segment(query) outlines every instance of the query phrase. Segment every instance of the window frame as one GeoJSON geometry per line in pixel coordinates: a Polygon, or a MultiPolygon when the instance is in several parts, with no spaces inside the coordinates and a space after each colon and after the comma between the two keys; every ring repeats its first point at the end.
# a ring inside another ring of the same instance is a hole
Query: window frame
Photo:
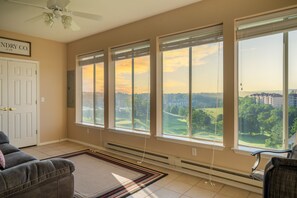
{"type": "MultiPolygon", "coordinates": [[[[156,94],[157,98],[156,103],[156,135],[158,138],[158,140],[173,142],[181,144],[192,145],[199,145],[206,148],[211,148],[216,147],[217,151],[223,149],[224,133],[223,129],[223,135],[221,141],[207,139],[196,137],[194,137],[192,132],[190,133],[193,124],[190,124],[188,134],[187,136],[183,136],[164,134],[163,131],[163,64],[162,41],[169,41],[183,37],[193,37],[197,36],[197,40],[193,42],[194,44],[187,46],[189,53],[189,87],[189,109],[192,109],[192,78],[193,80],[192,71],[193,62],[192,59],[192,48],[196,46],[213,43],[224,42],[223,35],[223,24],[218,24],[214,25],[176,34],[162,36],[157,39],[157,47],[158,45],[157,54],[157,65],[160,65],[156,69],[157,87],[156,94]],[[202,34],[207,34],[213,27],[213,34],[215,35],[219,34],[221,36],[221,40],[214,40],[211,42],[204,42],[202,34]],[[200,44],[199,40],[200,35],[202,41],[200,44]],[[201,33],[201,35],[198,34],[201,33]]],[[[190,117],[193,111],[189,111],[189,115],[190,117]]],[[[224,68],[223,60],[222,62],[222,68],[224,68]]],[[[192,123],[192,119],[190,119],[190,123],[192,123]]],[[[191,39],[188,39],[191,44],[191,39]]],[[[222,57],[224,53],[222,50],[222,57]]],[[[176,49],[182,49],[181,47],[176,49]]],[[[224,91],[222,88],[222,94],[224,91]]]]}
{"type": "Polygon", "coordinates": [[[106,93],[105,86],[106,81],[105,76],[105,60],[104,62],[105,55],[103,50],[99,50],[101,51],[97,51],[90,53],[79,55],[76,58],[76,108],[76,112],[75,123],[82,126],[100,128],[105,128],[106,119],[105,118],[105,114],[106,110],[105,105],[105,91],[106,93]],[[83,96],[82,91],[83,85],[82,87],[83,82],[82,69],[84,66],[88,66],[89,65],[93,65],[93,116],[94,120],[92,123],[84,122],[83,123],[82,112],[82,106],[83,96]],[[95,95],[96,91],[96,64],[98,64],[99,63],[103,63],[103,74],[104,78],[103,83],[103,108],[104,106],[103,113],[103,124],[97,124],[96,121],[96,115],[95,111],[96,107],[96,101],[95,103],[96,97],[95,95]],[[88,60],[83,60],[86,59],[88,60]]]}
{"type": "MultiPolygon", "coordinates": [[[[150,83],[151,79],[151,62],[150,47],[151,45],[149,40],[144,41],[136,42],[131,44],[123,45],[109,48],[109,81],[108,79],[109,86],[109,90],[108,94],[109,98],[109,104],[108,108],[109,118],[108,128],[112,131],[120,133],[128,134],[143,135],[150,135],[151,131],[151,120],[149,123],[149,130],[141,130],[134,127],[135,117],[134,113],[135,111],[134,103],[135,99],[134,88],[135,90],[134,81],[134,64],[135,58],[144,56],[149,55],[149,72],[148,70],[149,76],[149,103],[151,103],[151,87],[150,83]],[[131,59],[131,67],[132,85],[131,90],[132,94],[131,99],[132,108],[131,123],[132,128],[116,127],[116,111],[115,113],[116,98],[115,93],[116,95],[116,61],[117,57],[116,52],[119,52],[127,50],[128,52],[127,54],[123,53],[122,55],[130,58],[124,58],[118,56],[119,60],[131,59]],[[143,51],[140,49],[145,49],[143,51]],[[136,50],[139,48],[140,50],[136,50]],[[128,51],[131,50],[131,52],[128,51]]],[[[148,109],[151,115],[151,108],[148,109]]],[[[148,119],[150,120],[151,118],[149,115],[148,119]]]]}
{"type": "MultiPolygon", "coordinates": [[[[274,150],[280,150],[275,148],[265,148],[255,147],[244,145],[239,144],[239,87],[239,49],[239,42],[243,40],[258,38],[275,34],[282,33],[283,41],[283,62],[282,69],[283,73],[282,78],[283,88],[283,105],[282,109],[283,113],[282,119],[283,127],[283,132],[282,149],[286,149],[290,146],[288,145],[289,127],[288,119],[289,105],[288,101],[289,93],[289,32],[297,29],[297,25],[293,25],[297,20],[297,9],[290,9],[288,10],[282,11],[264,15],[235,21],[235,60],[234,79],[235,79],[234,88],[234,149],[239,151],[244,150],[252,151],[257,149],[274,150]],[[273,29],[273,25],[278,27],[275,28],[277,29],[273,29]],[[284,21],[287,17],[288,21],[284,21]],[[273,31],[268,31],[271,29],[273,31]]],[[[297,142],[297,136],[296,134],[295,143],[297,142]]]]}

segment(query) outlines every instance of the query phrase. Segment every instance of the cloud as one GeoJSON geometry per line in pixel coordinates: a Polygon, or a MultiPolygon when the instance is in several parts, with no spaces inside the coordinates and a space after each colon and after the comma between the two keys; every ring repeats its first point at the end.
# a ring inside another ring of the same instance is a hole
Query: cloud
{"type": "MultiPolygon", "coordinates": [[[[149,72],[150,68],[150,57],[148,56],[142,56],[144,57],[140,57],[134,58],[134,72],[137,76],[137,74],[141,74],[149,72]]],[[[130,59],[123,59],[125,60],[120,60],[116,62],[116,71],[117,73],[126,74],[130,74],[132,71],[132,60],[130,59]]]]}
{"type": "Polygon", "coordinates": [[[187,93],[189,92],[188,88],[189,90],[188,80],[187,82],[183,82],[174,80],[167,80],[167,81],[163,83],[163,87],[164,93],[187,93]]]}
{"type": "MultiPolygon", "coordinates": [[[[189,66],[189,48],[185,48],[181,49],[163,52],[163,71],[166,72],[174,72],[181,68],[188,68],[189,66]]],[[[205,45],[197,46],[192,48],[192,60],[193,66],[198,66],[206,63],[205,58],[206,58],[211,55],[218,53],[219,49],[218,44],[207,44],[209,45],[205,45]]],[[[222,49],[222,45],[221,44],[220,49],[222,49]]]]}

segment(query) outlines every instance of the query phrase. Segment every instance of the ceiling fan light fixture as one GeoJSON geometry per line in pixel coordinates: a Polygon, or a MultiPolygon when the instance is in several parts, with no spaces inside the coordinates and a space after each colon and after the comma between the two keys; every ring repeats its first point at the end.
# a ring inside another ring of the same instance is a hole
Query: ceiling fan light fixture
{"type": "Polygon", "coordinates": [[[44,20],[45,24],[51,27],[53,26],[54,22],[54,17],[53,13],[44,13],[44,20]]]}
{"type": "Polygon", "coordinates": [[[72,17],[71,16],[63,15],[61,17],[61,21],[65,29],[69,29],[71,27],[72,21],[72,17]]]}
{"type": "MultiPolygon", "coordinates": [[[[77,17],[93,20],[97,21],[101,19],[100,15],[83,12],[72,10],[68,10],[67,8],[68,4],[69,6],[70,0],[45,0],[47,1],[47,5],[41,5],[33,3],[28,3],[23,0],[22,1],[18,0],[5,0],[8,2],[25,6],[35,7],[46,11],[36,17],[33,18],[34,20],[43,18],[43,22],[47,25],[51,27],[52,27],[55,22],[59,20],[62,24],[65,30],[66,29],[70,29],[74,31],[78,31],[80,29],[79,27],[72,18],[72,16],[77,17]]],[[[32,19],[28,20],[26,21],[32,21],[32,19]]]]}

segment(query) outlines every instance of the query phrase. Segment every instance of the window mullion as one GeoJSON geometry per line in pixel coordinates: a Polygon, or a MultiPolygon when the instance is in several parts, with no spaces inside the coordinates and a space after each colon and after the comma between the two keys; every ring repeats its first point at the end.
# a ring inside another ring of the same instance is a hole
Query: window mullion
{"type": "Polygon", "coordinates": [[[93,124],[96,124],[96,120],[95,122],[96,118],[96,64],[93,64],[93,124]]]}
{"type": "Polygon", "coordinates": [[[135,100],[134,95],[134,52],[133,54],[134,48],[132,51],[132,121],[131,119],[132,123],[132,127],[133,131],[135,127],[134,124],[134,116],[135,118],[134,113],[135,113],[134,110],[134,98],[135,100]]]}
{"type": "Polygon", "coordinates": [[[192,130],[192,47],[189,47],[189,130],[188,128],[189,132],[189,137],[191,138],[193,137],[192,130]]]}
{"type": "MultiPolygon", "coordinates": [[[[83,86],[81,86],[80,95],[80,102],[81,100],[80,105],[80,112],[81,110],[80,122],[83,122],[83,86]]],[[[80,67],[80,85],[83,85],[83,67],[80,67]]]]}
{"type": "Polygon", "coordinates": [[[161,111],[160,116],[161,114],[161,119],[162,121],[160,122],[160,126],[159,130],[161,130],[162,135],[164,134],[163,127],[164,123],[163,122],[164,121],[163,117],[164,111],[163,112],[164,105],[163,100],[164,90],[163,85],[164,87],[163,82],[163,70],[164,72],[163,67],[163,52],[161,52],[161,58],[160,56],[161,61],[160,59],[161,63],[161,70],[160,72],[161,76],[160,74],[161,78],[161,94],[160,94],[161,96],[160,97],[162,98],[157,98],[157,100],[160,99],[161,104],[161,108],[158,110],[157,108],[157,112],[158,111],[161,111]]]}
{"type": "Polygon", "coordinates": [[[287,32],[283,34],[283,65],[284,63],[283,70],[283,105],[283,135],[284,145],[282,145],[286,148],[288,148],[288,133],[289,129],[288,124],[288,109],[289,111],[288,102],[288,94],[289,90],[288,85],[288,66],[289,62],[288,57],[289,59],[288,52],[289,54],[288,43],[288,34],[287,32]]]}

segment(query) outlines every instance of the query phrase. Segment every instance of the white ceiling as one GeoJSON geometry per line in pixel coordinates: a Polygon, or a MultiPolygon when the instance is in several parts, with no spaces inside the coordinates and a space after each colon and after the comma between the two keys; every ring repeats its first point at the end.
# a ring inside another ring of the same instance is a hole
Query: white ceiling
{"type": "MultiPolygon", "coordinates": [[[[14,4],[5,0],[0,0],[0,29],[13,32],[20,33],[33,36],[67,43],[90,35],[104,31],[126,24],[168,11],[200,1],[201,0],[71,0],[71,1],[67,9],[101,15],[101,19],[98,21],[91,20],[73,16],[73,20],[80,26],[80,31],[73,31],[68,29],[64,29],[60,21],[56,21],[52,27],[47,26],[42,19],[35,21],[27,21],[43,13],[45,10],[39,8],[26,6],[22,5],[14,4]]],[[[17,0],[27,3],[46,6],[47,0],[17,0]]]]}

